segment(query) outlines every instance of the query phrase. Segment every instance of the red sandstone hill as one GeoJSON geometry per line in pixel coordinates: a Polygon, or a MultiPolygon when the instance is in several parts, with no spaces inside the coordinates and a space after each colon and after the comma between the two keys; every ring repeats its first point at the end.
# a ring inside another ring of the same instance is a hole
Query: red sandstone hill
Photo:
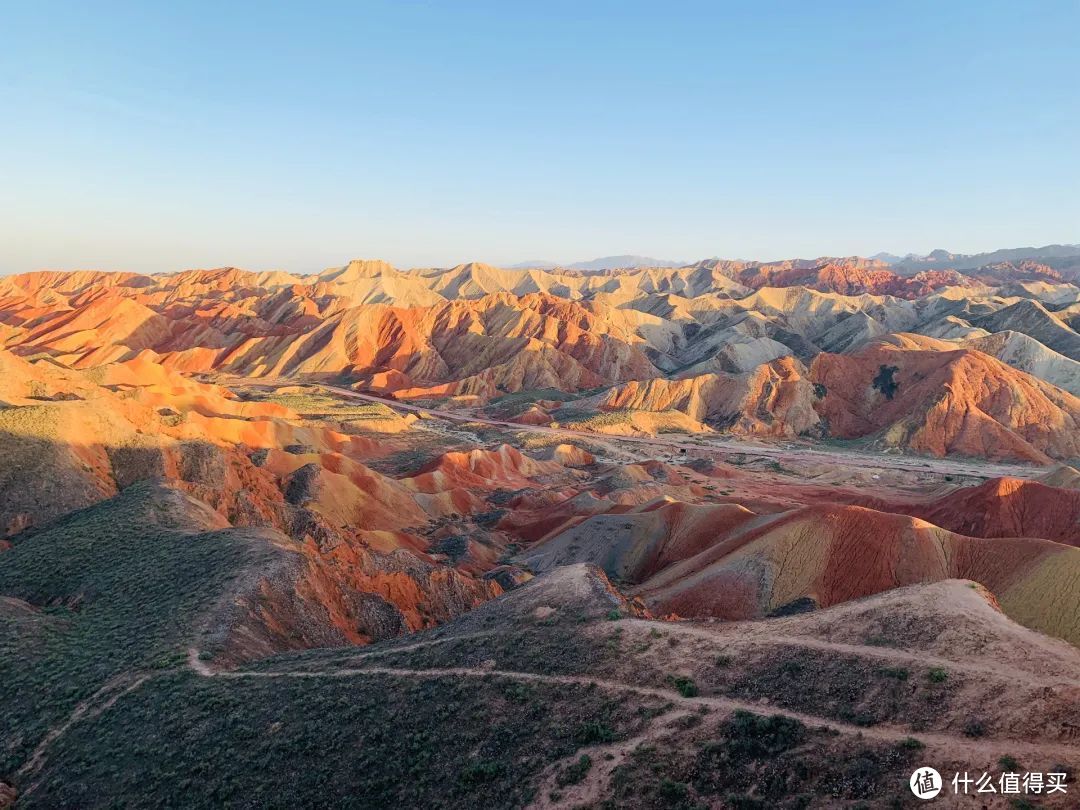
{"type": "Polygon", "coordinates": [[[1032,260],[1023,260],[1016,262],[1001,262],[985,265],[975,270],[968,271],[966,274],[985,283],[1007,283],[1025,281],[1037,281],[1062,282],[1064,279],[1061,273],[1046,265],[1032,260]]]}
{"type": "Polygon", "coordinates": [[[523,454],[514,447],[504,444],[492,450],[476,449],[469,452],[452,452],[443,454],[406,479],[409,486],[421,492],[440,492],[454,487],[469,488],[494,489],[501,487],[512,489],[527,487],[534,484],[534,479],[566,472],[566,467],[555,461],[538,461],[523,454]]]}
{"type": "Polygon", "coordinates": [[[611,389],[599,397],[598,406],[604,410],[679,411],[700,422],[719,425],[739,434],[790,437],[816,431],[820,421],[813,407],[813,385],[806,377],[806,370],[799,361],[791,357],[783,357],[761,365],[746,374],[706,374],[678,380],[662,379],[629,382],[611,389]]]}
{"type": "Polygon", "coordinates": [[[881,341],[847,355],[822,354],[814,359],[809,374],[822,396],[815,404],[831,435],[842,438],[876,437],[884,444],[936,455],[958,454],[999,459],[1019,459],[1045,463],[1050,457],[1069,458],[1080,455],[1080,399],[975,350],[939,351],[901,348],[881,341]]]}
{"type": "Polygon", "coordinates": [[[973,538],[955,534],[917,519],[855,507],[815,506],[777,515],[730,533],[713,547],[668,568],[642,585],[641,594],[653,609],[683,615],[712,615],[727,618],[752,617],[780,609],[805,598],[820,606],[828,606],[913,583],[959,578],[980,582],[992,591],[1008,615],[1041,631],[1078,643],[1080,636],[1073,609],[1061,603],[1080,599],[1080,550],[1041,539],[1023,538],[973,538]]]}
{"type": "Polygon", "coordinates": [[[900,276],[887,269],[885,265],[826,262],[809,268],[762,265],[739,274],[740,282],[752,288],[801,286],[824,292],[831,292],[847,295],[871,294],[878,295],[891,295],[904,298],[916,298],[927,295],[937,289],[949,286],[969,286],[970,281],[955,271],[931,271],[908,277],[900,276]]]}
{"type": "Polygon", "coordinates": [[[32,362],[0,350],[0,509],[0,553],[23,532],[34,532],[77,509],[92,508],[147,481],[158,481],[199,501],[217,525],[263,527],[276,532],[259,535],[272,544],[286,543],[303,558],[301,569],[287,591],[295,591],[289,604],[262,607],[276,645],[307,646],[314,641],[273,611],[291,612],[300,602],[322,612],[324,629],[340,642],[358,643],[424,627],[448,618],[499,592],[497,585],[440,563],[427,541],[406,531],[435,519],[477,510],[483,504],[462,486],[493,487],[485,476],[503,475],[494,482],[534,487],[530,474],[574,474],[558,463],[535,461],[510,448],[488,454],[477,450],[454,474],[430,473],[422,487],[413,479],[395,480],[363,463],[388,452],[384,442],[340,432],[332,425],[302,420],[290,409],[276,403],[240,400],[228,389],[195,381],[153,362],[148,352],[129,361],[78,372],[45,359],[32,362]]]}
{"type": "Polygon", "coordinates": [[[673,613],[683,617],[712,616],[730,620],[753,618],[798,607],[828,607],[907,585],[957,578],[975,580],[990,589],[1008,615],[1034,629],[1080,643],[1074,604],[1080,596],[1080,549],[1036,538],[975,538],[955,533],[916,518],[858,507],[827,504],[760,516],[735,505],[709,506],[667,504],[630,513],[593,517],[532,547],[523,558],[540,571],[583,560],[602,566],[610,575],[636,583],[635,591],[657,615],[673,613]]]}
{"type": "Polygon", "coordinates": [[[999,537],[1022,536],[1040,537],[1075,546],[1080,546],[1080,491],[1051,486],[1042,483],[1011,478],[994,478],[978,486],[957,490],[913,512],[931,522],[958,533],[980,537],[999,537]]]}
{"type": "Polygon", "coordinates": [[[699,262],[695,267],[712,270],[723,274],[747,288],[760,289],[767,287],[803,287],[819,291],[847,295],[875,294],[911,299],[922,297],[945,287],[973,287],[972,279],[953,270],[931,270],[908,276],[897,275],[887,263],[859,257],[835,258],[824,257],[814,260],[787,260],[767,263],[737,262],[714,260],[699,262]]]}
{"type": "Polygon", "coordinates": [[[596,405],[603,410],[679,411],[698,421],[717,425],[736,433],[777,436],[824,435],[847,439],[871,438],[883,444],[938,456],[955,454],[1046,463],[1051,458],[1070,458],[1080,454],[1080,399],[977,351],[922,348],[927,339],[896,344],[881,341],[849,354],[819,354],[808,372],[793,357],[780,358],[741,375],[709,374],[675,380],[661,378],[625,383],[597,396],[596,405]]]}
{"type": "Polygon", "coordinates": [[[224,371],[249,376],[350,373],[361,379],[391,372],[401,372],[407,388],[438,388],[487,396],[524,387],[592,388],[614,381],[654,376],[657,372],[645,354],[646,345],[636,326],[650,317],[631,311],[621,313],[599,304],[570,301],[540,293],[517,297],[504,292],[469,301],[444,301],[424,307],[358,306],[330,294],[312,297],[319,290],[295,284],[277,274],[254,274],[232,270],[194,271],[161,278],[155,287],[122,287],[133,280],[102,274],[80,274],[69,277],[38,274],[7,279],[0,286],[0,311],[11,330],[0,338],[7,347],[23,355],[44,352],[71,366],[86,367],[129,358],[151,348],[165,365],[188,371],[224,371]]]}
{"type": "MultiPolygon", "coordinates": [[[[45,355],[72,368],[90,368],[141,356],[182,373],[219,373],[249,377],[344,378],[360,387],[406,399],[450,399],[453,406],[481,405],[508,393],[553,390],[576,393],[611,389],[594,400],[602,410],[677,410],[700,422],[738,433],[783,437],[818,435],[865,439],[933,455],[953,453],[1043,462],[1077,455],[1076,400],[1046,383],[1064,380],[1057,365],[1010,359],[1044,377],[1041,381],[974,352],[952,351],[950,343],[919,338],[906,351],[870,343],[891,331],[920,329],[936,335],[1014,329],[1067,353],[1080,338],[1068,323],[1037,301],[998,297],[942,271],[901,278],[877,261],[849,258],[756,263],[709,261],[690,267],[583,276],[535,271],[515,273],[475,263],[445,270],[399,271],[384,262],[354,262],[310,278],[226,268],[150,276],[86,272],[29,274],[0,279],[0,347],[22,356],[45,355]],[[761,285],[804,285],[782,289],[746,294],[761,285]],[[730,367],[741,371],[701,375],[730,367]]],[[[521,420],[542,424],[560,417],[543,406],[520,409],[521,420]]],[[[1067,284],[1050,291],[1058,305],[1070,301],[1067,284]]],[[[667,427],[695,429],[681,417],[667,427]]],[[[1002,280],[1016,276],[998,267],[1002,280]]]]}

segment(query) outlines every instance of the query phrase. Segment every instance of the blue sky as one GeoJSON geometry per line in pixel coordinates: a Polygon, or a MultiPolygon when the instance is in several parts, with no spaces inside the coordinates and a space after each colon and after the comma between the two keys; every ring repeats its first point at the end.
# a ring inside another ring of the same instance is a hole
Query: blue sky
{"type": "Polygon", "coordinates": [[[67,3],[6,3],[0,42],[0,272],[83,267],[153,271],[226,265],[312,271],[360,256],[385,258],[401,266],[444,266],[471,259],[502,263],[541,258],[567,261],[620,252],[684,260],[714,255],[758,258],[947,249],[970,252],[1009,246],[1080,241],[1080,2],[853,2],[637,3],[633,2],[67,3]]]}

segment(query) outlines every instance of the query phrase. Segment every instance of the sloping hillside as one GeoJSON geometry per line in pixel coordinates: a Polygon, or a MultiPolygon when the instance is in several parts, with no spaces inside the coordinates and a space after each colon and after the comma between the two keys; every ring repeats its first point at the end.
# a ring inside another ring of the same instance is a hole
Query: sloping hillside
{"type": "MultiPolygon", "coordinates": [[[[601,574],[582,565],[555,570],[460,620],[407,641],[356,650],[314,651],[223,671],[192,649],[191,657],[129,678],[88,700],[82,719],[54,735],[16,781],[23,807],[160,804],[182,789],[187,806],[336,803],[428,805],[462,808],[480,805],[573,807],[604,801],[632,809],[683,803],[785,802],[794,792],[804,807],[831,807],[837,801],[882,804],[903,801],[912,767],[928,758],[943,768],[994,768],[999,758],[1058,763],[1068,771],[1080,754],[1068,733],[1075,709],[1076,650],[1020,628],[999,614],[985,593],[959,580],[915,587],[810,615],[728,626],[650,621],[616,593],[601,574]],[[946,643],[938,629],[944,624],[980,644],[946,643]],[[142,752],[118,772],[114,763],[132,749],[142,752]],[[999,670],[986,666],[990,655],[1002,655],[1009,663],[999,670]],[[1036,718],[1029,709],[1036,695],[1045,710],[1036,718]],[[218,752],[210,771],[205,752],[218,752]]],[[[1048,796],[1047,807],[1068,806],[1048,796]]]]}
{"type": "Polygon", "coordinates": [[[1017,458],[1045,463],[1048,457],[1069,458],[1080,455],[1080,399],[976,351],[936,351],[901,349],[886,343],[877,343],[848,355],[819,355],[808,373],[814,384],[824,387],[825,395],[815,404],[831,435],[843,438],[877,436],[882,443],[936,455],[959,454],[992,458],[1017,458]]]}

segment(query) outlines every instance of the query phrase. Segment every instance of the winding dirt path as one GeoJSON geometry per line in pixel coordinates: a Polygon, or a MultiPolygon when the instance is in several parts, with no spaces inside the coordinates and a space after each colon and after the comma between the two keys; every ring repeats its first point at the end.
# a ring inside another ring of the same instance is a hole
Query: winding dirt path
{"type": "Polygon", "coordinates": [[[380,649],[358,654],[350,658],[350,660],[360,660],[391,655],[401,652],[405,652],[460,640],[473,639],[487,637],[494,635],[494,631],[482,631],[425,640],[413,643],[380,649]]]}
{"type": "Polygon", "coordinates": [[[702,638],[725,648],[784,646],[833,652],[926,668],[937,666],[954,671],[998,678],[1012,677],[1034,686],[1047,687],[1080,687],[1080,679],[1063,676],[1043,676],[1002,663],[984,664],[956,660],[921,652],[909,652],[896,648],[861,645],[829,641],[812,637],[775,635],[746,636],[724,635],[716,631],[675,622],[640,620],[636,625],[659,629],[666,633],[672,633],[702,638]]]}
{"type": "MultiPolygon", "coordinates": [[[[108,681],[89,697],[79,702],[65,721],[49,730],[38,744],[31,756],[15,774],[17,778],[29,778],[38,772],[44,764],[49,747],[75,724],[85,718],[94,718],[110,708],[122,697],[138,688],[149,679],[151,675],[125,673],[108,681]]],[[[23,800],[37,788],[39,782],[33,781],[19,795],[23,800]]]]}
{"type": "Polygon", "coordinates": [[[612,743],[586,747],[575,752],[571,757],[559,760],[548,767],[541,778],[535,799],[527,806],[527,810],[545,810],[549,808],[590,807],[606,798],[614,771],[628,759],[637,748],[673,731],[679,721],[692,715],[691,711],[683,709],[657,715],[642,733],[612,743]],[[585,753],[592,759],[592,764],[582,781],[576,784],[560,785],[558,780],[561,773],[585,753]],[[553,794],[560,798],[552,799],[553,794]]]}
{"type": "MultiPolygon", "coordinates": [[[[974,761],[984,760],[989,763],[1004,755],[1042,757],[1044,761],[1053,761],[1057,758],[1074,759],[1080,756],[1080,746],[1036,743],[1009,739],[974,739],[939,733],[914,733],[908,729],[885,724],[867,727],[752,702],[722,697],[706,696],[686,697],[671,690],[575,675],[549,675],[537,673],[468,667],[433,669],[419,669],[384,667],[367,667],[334,670],[329,672],[309,671],[214,671],[208,676],[227,679],[263,678],[342,678],[374,676],[378,675],[415,678],[496,678],[546,684],[582,686],[658,698],[678,706],[693,708],[705,706],[727,713],[742,710],[756,714],[779,715],[795,719],[812,728],[829,729],[843,734],[889,743],[896,743],[914,736],[928,746],[947,752],[952,757],[967,755],[974,761]]],[[[202,666],[193,669],[204,676],[209,668],[202,666]]]]}
{"type": "MultiPolygon", "coordinates": [[[[347,660],[354,662],[379,657],[402,653],[450,642],[455,641],[487,637],[495,634],[492,630],[477,632],[426,640],[359,653],[349,656],[347,660]]],[[[187,660],[190,668],[200,675],[206,677],[212,677],[216,675],[223,675],[236,674],[235,671],[216,670],[200,657],[200,651],[195,647],[189,647],[187,660]]],[[[306,670],[313,674],[332,674],[332,672],[321,673],[316,670],[306,670]]],[[[299,670],[294,672],[304,672],[305,670],[299,670]]]]}

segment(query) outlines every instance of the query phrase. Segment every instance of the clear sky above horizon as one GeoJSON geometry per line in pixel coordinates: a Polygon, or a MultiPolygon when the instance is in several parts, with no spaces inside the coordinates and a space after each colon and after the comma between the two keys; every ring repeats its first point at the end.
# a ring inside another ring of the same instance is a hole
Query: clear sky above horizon
{"type": "Polygon", "coordinates": [[[6,4],[0,38],[0,273],[80,268],[156,271],[228,265],[309,272],[357,257],[385,258],[400,266],[447,266],[472,259],[503,265],[533,259],[572,261],[621,252],[681,260],[926,252],[939,247],[962,252],[1080,240],[1080,2],[906,2],[638,3],[634,2],[62,3],[43,1],[6,4]]]}

